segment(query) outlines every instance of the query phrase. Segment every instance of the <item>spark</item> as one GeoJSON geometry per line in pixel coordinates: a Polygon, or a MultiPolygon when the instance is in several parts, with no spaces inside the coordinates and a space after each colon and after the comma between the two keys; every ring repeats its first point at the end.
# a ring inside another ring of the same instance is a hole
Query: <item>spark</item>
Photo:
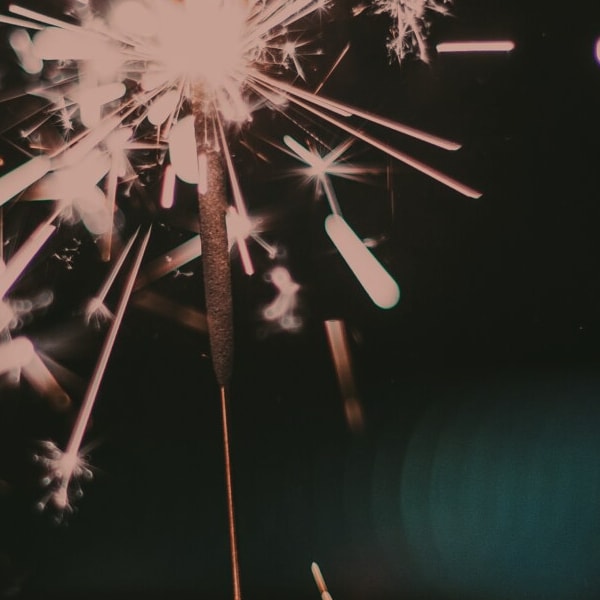
{"type": "Polygon", "coordinates": [[[414,56],[425,62],[429,62],[429,52],[427,44],[427,37],[430,26],[430,15],[437,13],[443,15],[448,15],[448,6],[451,0],[373,0],[375,14],[385,14],[393,20],[388,39],[388,51],[401,62],[409,56],[414,56]]]}
{"type": "Polygon", "coordinates": [[[353,373],[351,355],[345,323],[341,320],[326,320],[324,324],[330,349],[343,402],[347,421],[351,429],[356,432],[363,428],[364,422],[361,405],[353,373]]]}
{"type": "MultiPolygon", "coordinates": [[[[0,178],[0,205],[28,200],[57,200],[64,225],[70,212],[79,218],[96,241],[103,261],[111,261],[111,245],[118,235],[114,217],[134,185],[145,196],[150,194],[141,174],[147,169],[164,169],[158,203],[166,211],[176,204],[177,179],[197,187],[201,237],[195,237],[159,257],[138,274],[149,233],[140,245],[65,451],[49,443],[46,447],[52,478],[51,501],[63,511],[69,508],[71,480],[88,473],[80,447],[129,298],[135,288],[135,304],[168,315],[197,330],[209,332],[214,369],[221,391],[229,517],[235,599],[240,597],[230,464],[226,387],[231,376],[232,340],[229,255],[235,245],[247,275],[255,271],[248,243],[256,242],[274,260],[279,250],[260,236],[247,205],[230,135],[252,125],[255,112],[263,108],[286,115],[316,141],[322,137],[318,129],[338,129],[350,138],[324,155],[286,135],[285,144],[306,166],[323,190],[332,212],[325,225],[330,238],[378,307],[392,308],[401,296],[396,283],[345,221],[330,177],[360,177],[364,170],[341,159],[351,144],[360,141],[467,196],[477,198],[482,194],[396,148],[364,128],[382,128],[453,152],[460,144],[319,94],[323,86],[351,48],[346,44],[312,93],[307,56],[319,54],[318,37],[305,34],[304,27],[324,16],[334,0],[190,0],[181,3],[162,0],[119,0],[94,13],[87,2],[80,2],[73,13],[79,22],[57,19],[12,3],[1,21],[15,28],[10,44],[20,68],[39,81],[23,91],[50,103],[16,123],[35,139],[22,138],[28,160],[0,178]],[[168,273],[183,274],[182,267],[202,254],[208,315],[180,305],[142,288],[168,273]],[[306,124],[285,112],[290,107],[306,117],[306,124]],[[142,154],[143,164],[129,157],[129,152],[142,154]]],[[[426,60],[426,36],[430,13],[446,13],[446,0],[374,0],[371,12],[388,14],[394,22],[389,49],[401,60],[410,52],[426,60]]],[[[56,229],[49,221],[0,270],[0,298],[4,298],[56,229]]],[[[299,318],[294,314],[299,286],[284,268],[271,270],[271,281],[279,294],[264,314],[294,326],[299,318]]],[[[104,300],[133,243],[131,239],[86,310],[87,319],[108,316],[104,300]]],[[[59,250],[53,255],[71,266],[73,255],[59,250]]],[[[3,99],[19,98],[23,90],[3,99]]]]}
{"type": "Polygon", "coordinates": [[[202,246],[200,236],[195,236],[154,260],[144,267],[136,281],[135,290],[141,289],[147,286],[151,283],[180,268],[195,259],[201,256],[202,252],[202,246]]]}
{"type": "Polygon", "coordinates": [[[151,230],[149,229],[138,249],[136,257],[125,285],[113,320],[104,342],[97,364],[87,389],[69,439],[66,449],[60,457],[60,470],[55,473],[58,479],[58,484],[52,494],[52,501],[59,510],[68,510],[70,506],[70,488],[73,477],[77,477],[77,470],[79,463],[81,445],[97,396],[120,326],[124,316],[150,235],[151,230]]]}
{"type": "Polygon", "coordinates": [[[160,202],[161,207],[165,209],[169,209],[173,207],[175,199],[176,174],[171,163],[164,168],[160,202]]]}
{"type": "Polygon", "coordinates": [[[122,251],[99,291],[88,303],[85,310],[85,318],[88,325],[92,320],[98,325],[99,323],[110,319],[112,315],[104,304],[105,299],[124,263],[137,236],[137,233],[131,236],[126,246],[122,251]]]}
{"type": "Polygon", "coordinates": [[[92,480],[93,473],[83,453],[74,455],[62,451],[53,441],[44,441],[40,443],[41,449],[40,453],[34,455],[34,461],[41,465],[45,472],[41,484],[49,490],[38,504],[38,509],[43,510],[50,500],[60,512],[72,510],[71,503],[71,497],[80,498],[83,493],[79,480],[92,480]],[[69,498],[69,490],[61,485],[67,473],[72,486],[69,498]]]}
{"type": "Polygon", "coordinates": [[[328,235],[358,280],[373,302],[382,309],[391,309],[399,302],[400,292],[397,284],[385,269],[348,224],[342,216],[333,213],[326,218],[325,227],[328,235]]]}
{"type": "Polygon", "coordinates": [[[319,566],[315,561],[311,565],[311,571],[316,584],[320,594],[322,600],[333,600],[329,592],[323,576],[319,566]]]}
{"type": "Polygon", "coordinates": [[[7,294],[22,275],[26,268],[56,230],[56,226],[51,223],[55,218],[58,211],[56,211],[41,224],[36,229],[10,260],[6,263],[5,267],[0,273],[0,300],[7,294]]]}
{"type": "Polygon", "coordinates": [[[454,42],[446,42],[437,44],[436,49],[438,53],[463,53],[476,52],[507,53],[512,51],[515,47],[514,41],[506,40],[500,40],[496,41],[476,41],[454,42]]]}
{"type": "Polygon", "coordinates": [[[290,136],[285,136],[284,142],[308,167],[309,175],[317,178],[323,189],[331,209],[332,213],[326,220],[325,225],[328,235],[371,299],[379,308],[388,309],[396,305],[400,297],[398,285],[361,240],[356,235],[344,219],[333,187],[328,176],[329,173],[342,174],[346,173],[346,168],[337,166],[335,161],[343,154],[348,147],[348,143],[342,144],[323,157],[318,152],[307,149],[290,136]]]}

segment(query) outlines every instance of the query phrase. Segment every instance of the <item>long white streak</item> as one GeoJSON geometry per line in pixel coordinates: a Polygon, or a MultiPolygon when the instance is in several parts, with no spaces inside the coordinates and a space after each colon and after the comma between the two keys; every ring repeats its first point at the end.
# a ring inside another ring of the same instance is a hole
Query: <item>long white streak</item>
{"type": "Polygon", "coordinates": [[[0,179],[0,206],[6,203],[12,198],[40,179],[51,170],[51,162],[49,158],[45,156],[39,156],[33,158],[4,175],[0,179]]]}
{"type": "Polygon", "coordinates": [[[161,278],[169,273],[173,272],[189,262],[201,256],[202,252],[202,247],[199,235],[194,237],[174,248],[162,256],[154,260],[144,268],[136,281],[134,290],[138,290],[161,278]]]}
{"type": "Polygon", "coordinates": [[[118,274],[125,260],[128,255],[133,244],[138,234],[137,230],[134,235],[132,235],[123,249],[96,296],[96,298],[103,303],[118,274]]]}
{"type": "Polygon", "coordinates": [[[447,42],[439,43],[436,47],[437,53],[458,53],[481,52],[511,52],[515,47],[514,42],[509,40],[499,40],[497,41],[476,41],[454,42],[447,42]]]}
{"type": "MultiPolygon", "coordinates": [[[[244,220],[248,220],[248,215],[240,184],[234,167],[221,120],[218,118],[218,127],[222,150],[231,184],[234,201],[237,212],[240,218],[244,220]]],[[[249,276],[254,274],[254,269],[247,245],[245,237],[241,236],[236,236],[237,242],[245,272],[249,276]]]]}
{"type": "Polygon", "coordinates": [[[291,136],[285,135],[283,139],[285,144],[305,163],[310,166],[314,166],[316,158],[321,158],[314,155],[311,151],[301,144],[291,136]]]}
{"type": "Polygon", "coordinates": [[[323,158],[323,160],[326,164],[331,165],[354,143],[354,139],[350,138],[345,142],[336,147],[323,158]]]}
{"type": "Polygon", "coordinates": [[[359,108],[311,93],[289,84],[284,83],[263,74],[255,74],[255,78],[276,90],[282,90],[293,96],[301,98],[311,103],[344,116],[353,116],[361,118],[383,127],[436,146],[446,150],[454,151],[460,149],[461,145],[456,142],[443,138],[393,120],[385,118],[373,113],[365,111],[359,108]]]}
{"type": "Polygon", "coordinates": [[[21,276],[28,265],[56,230],[55,226],[50,224],[56,216],[56,212],[36,228],[36,229],[6,264],[5,268],[0,274],[0,299],[6,295],[21,276]]]}
{"type": "Polygon", "coordinates": [[[406,164],[452,189],[468,197],[476,199],[481,197],[482,193],[462,183],[434,168],[408,155],[353,127],[349,126],[335,118],[317,109],[310,105],[295,98],[289,97],[293,102],[309,111],[335,126],[396,159],[406,164]]]}
{"type": "MultiPolygon", "coordinates": [[[[151,232],[150,227],[139,248],[134,263],[123,291],[113,320],[104,342],[99,358],[85,395],[68,443],[65,454],[73,459],[79,455],[81,444],[97,395],[109,359],[132,291],[151,232]]],[[[68,472],[63,473],[59,492],[65,493],[69,486],[74,469],[64,469],[68,472]]],[[[75,460],[70,460],[67,464],[75,464],[75,460]]]]}
{"type": "Polygon", "coordinates": [[[88,130],[73,142],[72,140],[67,146],[58,149],[52,156],[63,155],[53,159],[53,167],[56,169],[66,167],[72,167],[78,163],[114,130],[118,127],[122,120],[120,116],[113,116],[104,120],[95,128],[88,130]]]}
{"type": "Polygon", "coordinates": [[[0,15],[0,23],[21,27],[29,29],[40,30],[44,29],[44,26],[33,22],[4,15],[0,15]]]}
{"type": "Polygon", "coordinates": [[[260,235],[251,232],[250,237],[256,241],[267,253],[270,259],[274,259],[277,255],[277,248],[267,242],[260,235]]]}
{"type": "Polygon", "coordinates": [[[333,64],[321,82],[314,91],[314,94],[318,94],[319,92],[339,65],[343,59],[346,55],[350,48],[350,43],[347,43],[335,62],[333,64]]]}
{"type": "Polygon", "coordinates": [[[96,127],[84,131],[80,134],[72,139],[66,144],[60,147],[49,156],[53,159],[53,168],[56,169],[73,165],[77,163],[102,141],[128,117],[136,110],[137,104],[131,101],[127,110],[123,113],[119,114],[124,107],[120,107],[104,118],[96,127]]]}
{"type": "Polygon", "coordinates": [[[328,590],[324,579],[319,566],[315,561],[311,565],[311,571],[316,584],[322,599],[325,600],[326,594],[329,595],[328,590]]]}
{"type": "Polygon", "coordinates": [[[75,25],[43,14],[14,4],[10,4],[8,9],[11,13],[48,25],[79,32],[83,30],[79,25],[75,25]]]}

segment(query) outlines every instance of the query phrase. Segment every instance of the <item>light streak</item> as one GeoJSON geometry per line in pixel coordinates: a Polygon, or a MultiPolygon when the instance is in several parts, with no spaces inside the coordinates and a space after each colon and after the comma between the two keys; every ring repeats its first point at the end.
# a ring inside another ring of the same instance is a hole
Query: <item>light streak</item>
{"type": "Polygon", "coordinates": [[[105,339],[99,358],[82,403],[65,451],[61,460],[61,470],[57,477],[59,481],[59,485],[52,495],[53,503],[61,510],[68,510],[70,505],[69,490],[72,478],[76,475],[81,445],[110,356],[132,291],[151,232],[150,228],[138,248],[134,263],[123,290],[113,321],[105,339]]]}
{"type": "Polygon", "coordinates": [[[332,357],[348,424],[353,431],[357,432],[363,429],[364,423],[362,408],[354,378],[351,355],[345,324],[342,320],[325,320],[325,327],[328,343],[332,357]]]}
{"type": "Polygon", "coordinates": [[[459,53],[482,52],[493,52],[507,53],[512,51],[515,47],[514,41],[506,40],[500,40],[498,41],[475,41],[453,42],[445,42],[437,44],[436,49],[438,53],[459,53]]]}
{"type": "Polygon", "coordinates": [[[51,162],[49,158],[45,156],[38,156],[30,160],[0,177],[0,206],[4,204],[48,173],[51,168],[51,162]]]}
{"type": "Polygon", "coordinates": [[[44,222],[38,226],[28,239],[9,260],[0,274],[0,300],[7,294],[22,275],[26,268],[56,230],[55,226],[51,224],[57,213],[55,212],[44,222]]]}
{"type": "MultiPolygon", "coordinates": [[[[0,17],[2,22],[22,28],[12,47],[24,70],[43,60],[49,81],[26,90],[55,105],[34,122],[20,120],[30,136],[29,150],[40,148],[47,155],[33,158],[0,178],[0,205],[23,198],[59,200],[61,208],[72,206],[99,244],[103,260],[109,260],[115,213],[129,194],[117,186],[127,175],[130,188],[146,168],[165,168],[159,201],[164,209],[174,204],[175,177],[198,187],[201,238],[195,237],[159,258],[138,274],[148,235],[141,244],[65,452],[51,445],[46,446],[57,487],[51,495],[58,508],[68,509],[70,480],[88,472],[79,448],[131,293],[202,255],[208,317],[143,290],[134,300],[139,306],[166,313],[199,330],[208,328],[215,374],[221,390],[234,596],[240,598],[231,477],[226,390],[232,371],[233,337],[229,252],[235,241],[246,273],[255,272],[246,241],[251,237],[275,259],[278,249],[258,236],[246,205],[236,166],[235,146],[228,144],[230,132],[251,126],[254,111],[264,106],[278,114],[292,104],[307,118],[295,121],[311,138],[321,139],[312,116],[349,134],[351,139],[322,156],[294,141],[290,147],[310,167],[322,188],[333,213],[326,223],[327,232],[378,306],[389,308],[399,300],[399,287],[344,221],[330,176],[359,176],[365,171],[338,160],[352,142],[359,140],[472,198],[481,194],[383,142],[348,120],[362,119],[369,127],[381,127],[451,151],[460,147],[456,143],[318,94],[349,50],[347,43],[313,94],[291,83],[295,78],[308,79],[314,70],[305,68],[303,53],[316,45],[316,36],[304,36],[302,19],[323,14],[333,0],[190,0],[186,1],[105,2],[102,10],[80,3],[78,25],[12,4],[8,10],[17,17],[0,17]],[[135,172],[124,151],[140,151],[145,161],[135,172]],[[52,115],[63,127],[46,138],[53,125],[52,115]],[[233,207],[227,202],[230,190],[233,207]]],[[[374,12],[387,12],[396,25],[394,50],[401,59],[406,49],[396,42],[411,36],[424,59],[427,13],[443,12],[444,0],[373,0],[374,12]]],[[[298,287],[291,277],[280,272],[271,279],[279,291],[280,304],[271,307],[269,315],[288,314],[293,308],[298,287]]],[[[3,298],[45,241],[31,239],[31,256],[17,267],[9,262],[0,274],[3,298]]],[[[130,248],[126,248],[88,308],[88,315],[105,314],[104,298],[130,248]]],[[[146,193],[141,175],[135,183],[146,193]]],[[[52,224],[44,232],[50,237],[52,224]]]]}
{"type": "Polygon", "coordinates": [[[320,594],[322,600],[333,600],[329,592],[323,576],[319,566],[315,561],[311,565],[311,571],[316,584],[320,594]]]}
{"type": "Polygon", "coordinates": [[[201,256],[202,252],[202,244],[199,236],[195,236],[146,265],[142,270],[136,282],[135,287],[136,290],[143,288],[151,283],[180,268],[189,262],[201,256]]]}
{"type": "Polygon", "coordinates": [[[115,262],[102,286],[96,295],[88,303],[85,310],[85,318],[88,323],[93,320],[99,321],[111,319],[111,314],[104,304],[105,299],[124,263],[138,234],[136,231],[130,238],[115,262]]]}
{"type": "Polygon", "coordinates": [[[364,244],[343,218],[339,215],[332,214],[326,218],[325,227],[328,235],[364,289],[375,304],[381,308],[386,309],[393,308],[398,302],[400,298],[400,292],[397,284],[381,264],[364,244]]]}
{"type": "Polygon", "coordinates": [[[167,164],[163,172],[163,178],[161,190],[160,204],[162,208],[169,209],[173,207],[175,198],[176,174],[172,164],[167,164]]]}

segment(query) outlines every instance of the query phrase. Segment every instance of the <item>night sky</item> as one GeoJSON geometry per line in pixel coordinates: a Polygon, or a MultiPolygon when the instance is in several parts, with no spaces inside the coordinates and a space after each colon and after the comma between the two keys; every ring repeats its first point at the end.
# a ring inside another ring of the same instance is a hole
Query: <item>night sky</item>
{"type": "MultiPolygon", "coordinates": [[[[388,23],[381,17],[350,18],[350,7],[341,2],[336,23],[323,22],[325,49],[336,53],[350,40],[350,50],[321,93],[463,143],[462,149],[452,154],[394,134],[384,134],[395,146],[484,192],[481,199],[467,199],[357,141],[349,152],[354,161],[380,170],[359,182],[333,180],[344,213],[361,237],[378,241],[374,251],[399,283],[403,297],[389,312],[374,307],[330,243],[323,228],[327,202],[292,171],[299,164],[278,149],[285,133],[304,139],[295,119],[259,110],[251,127],[232,139],[236,165],[251,213],[263,218],[265,238],[283,248],[276,260],[301,286],[298,311],[304,327],[290,334],[264,322],[260,310],[273,299],[273,288],[263,275],[273,264],[256,245],[249,246],[258,270],[253,279],[244,275],[236,251],[232,258],[235,317],[235,363],[231,391],[232,449],[242,585],[244,598],[319,598],[309,566],[318,561],[335,600],[591,599],[600,597],[600,279],[599,133],[600,67],[595,58],[596,39],[600,37],[600,5],[515,0],[456,0],[451,17],[433,18],[430,62],[391,63],[384,46],[388,23]],[[323,324],[326,319],[345,320],[365,422],[362,432],[351,431],[346,422],[323,324]],[[435,54],[440,41],[510,39],[517,45],[510,54],[435,54]]],[[[33,460],[38,440],[53,439],[63,448],[76,412],[53,410],[26,385],[0,387],[0,597],[29,599],[130,598],[232,598],[218,388],[212,372],[207,336],[142,306],[133,297],[106,372],[86,442],[94,474],[72,514],[57,524],[54,511],[37,512],[42,473],[33,460]]],[[[54,305],[38,312],[19,330],[62,369],[55,372],[78,406],[105,332],[84,327],[76,309],[96,290],[106,272],[91,236],[78,224],[63,228],[13,292],[17,299],[54,289],[54,305]],[[79,240],[71,269],[52,255],[72,247],[79,240]]],[[[139,222],[155,222],[148,261],[194,235],[195,198],[185,185],[171,214],[156,208],[156,174],[144,174],[145,193],[122,202],[125,232],[139,222]]],[[[198,259],[183,269],[191,276],[167,277],[150,288],[163,298],[203,311],[202,266],[198,259]]],[[[46,208],[13,202],[4,211],[5,253],[24,240],[46,208]]],[[[17,130],[7,128],[20,108],[11,100],[0,105],[0,152],[8,168],[24,160],[12,144],[17,130]]],[[[2,93],[21,83],[6,42],[2,41],[2,93]]],[[[315,125],[331,145],[343,141],[344,134],[315,125]]],[[[62,3],[22,2],[58,14],[62,3]]],[[[316,58],[314,81],[328,68],[326,59],[316,58]]]]}

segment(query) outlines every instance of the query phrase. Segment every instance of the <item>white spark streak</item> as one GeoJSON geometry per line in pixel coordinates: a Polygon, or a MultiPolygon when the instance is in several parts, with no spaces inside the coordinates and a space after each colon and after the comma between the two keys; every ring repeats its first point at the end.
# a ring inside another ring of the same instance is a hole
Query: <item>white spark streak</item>
{"type": "Polygon", "coordinates": [[[144,267],[136,282],[135,289],[138,290],[161,278],[170,273],[175,271],[191,261],[201,256],[202,252],[202,248],[201,241],[199,236],[195,236],[162,256],[154,260],[144,267]]]}
{"type": "Polygon", "coordinates": [[[373,302],[380,308],[389,309],[395,306],[400,298],[400,291],[397,284],[385,269],[346,222],[340,215],[333,214],[326,217],[325,226],[328,235],[358,280],[373,302]]]}
{"type": "Polygon", "coordinates": [[[315,561],[311,565],[311,571],[316,584],[320,594],[322,600],[333,600],[328,590],[324,579],[319,566],[315,561]]]}
{"type": "Polygon", "coordinates": [[[88,324],[92,319],[104,319],[110,317],[110,312],[104,305],[104,301],[125,261],[137,236],[137,233],[130,237],[130,238],[120,254],[99,291],[90,301],[86,307],[85,314],[88,324]]]}
{"type": "Polygon", "coordinates": [[[51,162],[49,158],[45,156],[38,156],[28,161],[4,175],[0,179],[0,206],[8,201],[34,183],[50,171],[51,167],[51,162]]]}
{"type": "Polygon", "coordinates": [[[120,299],[113,321],[105,339],[97,364],[89,384],[63,457],[58,489],[53,492],[53,500],[58,507],[64,509],[69,506],[69,488],[72,478],[76,475],[75,470],[78,464],[81,444],[96,400],[97,394],[119,330],[150,236],[151,230],[149,229],[140,246],[120,299]]]}
{"type": "Polygon", "coordinates": [[[10,259],[0,274],[0,299],[4,297],[12,288],[17,281],[22,275],[26,268],[40,250],[56,230],[56,227],[50,223],[57,216],[54,212],[47,220],[38,226],[28,239],[10,259]]]}
{"type": "Polygon", "coordinates": [[[169,164],[164,167],[163,178],[161,189],[161,193],[160,204],[162,208],[169,209],[173,207],[175,199],[176,174],[173,165],[169,164]]]}
{"type": "Polygon", "coordinates": [[[437,44],[436,49],[438,53],[459,53],[482,52],[499,52],[503,53],[510,52],[516,47],[513,41],[508,40],[498,41],[475,41],[453,42],[445,42],[437,44]]]}

